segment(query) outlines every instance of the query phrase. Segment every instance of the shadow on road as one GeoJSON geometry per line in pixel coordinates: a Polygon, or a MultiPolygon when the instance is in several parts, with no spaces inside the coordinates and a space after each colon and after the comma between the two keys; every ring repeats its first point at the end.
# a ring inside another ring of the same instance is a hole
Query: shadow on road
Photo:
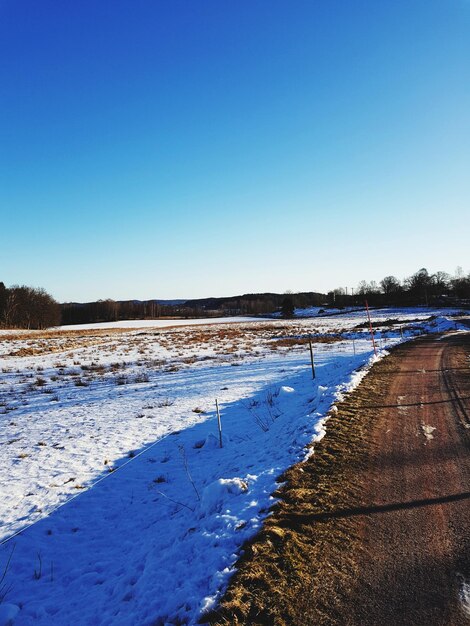
{"type": "Polygon", "coordinates": [[[367,405],[358,406],[358,409],[372,409],[393,408],[416,407],[430,405],[443,404],[452,403],[465,400],[470,400],[470,396],[464,396],[460,397],[455,397],[444,400],[421,401],[410,403],[402,403],[367,405]]]}
{"type": "Polygon", "coordinates": [[[470,498],[470,491],[461,493],[406,502],[389,503],[382,505],[375,505],[358,507],[354,507],[332,511],[308,514],[287,514],[282,517],[281,525],[304,524],[314,522],[321,522],[333,519],[353,517],[357,516],[378,514],[438,505],[466,500],[470,498]]]}

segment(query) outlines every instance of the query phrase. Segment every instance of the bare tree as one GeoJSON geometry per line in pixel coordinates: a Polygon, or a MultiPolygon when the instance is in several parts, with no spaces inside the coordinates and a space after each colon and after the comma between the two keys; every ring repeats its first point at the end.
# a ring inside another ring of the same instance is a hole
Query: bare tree
{"type": "Polygon", "coordinates": [[[398,293],[401,289],[401,285],[399,280],[394,276],[387,276],[379,282],[383,293],[387,296],[398,293]]]}
{"type": "Polygon", "coordinates": [[[5,290],[2,316],[0,323],[5,327],[11,327],[31,329],[42,329],[59,324],[61,318],[59,305],[44,289],[40,289],[24,286],[17,285],[5,290]]]}

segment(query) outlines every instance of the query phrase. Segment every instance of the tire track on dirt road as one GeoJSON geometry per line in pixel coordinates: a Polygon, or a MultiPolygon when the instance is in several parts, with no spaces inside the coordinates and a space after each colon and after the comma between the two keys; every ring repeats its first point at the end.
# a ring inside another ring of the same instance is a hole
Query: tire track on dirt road
{"type": "Polygon", "coordinates": [[[283,478],[288,481],[278,494],[282,499],[260,533],[247,547],[220,607],[210,618],[211,624],[336,625],[367,626],[469,626],[470,615],[470,333],[437,337],[427,337],[399,346],[391,355],[377,364],[356,391],[348,397],[328,423],[328,433],[308,462],[290,469],[283,478]]]}

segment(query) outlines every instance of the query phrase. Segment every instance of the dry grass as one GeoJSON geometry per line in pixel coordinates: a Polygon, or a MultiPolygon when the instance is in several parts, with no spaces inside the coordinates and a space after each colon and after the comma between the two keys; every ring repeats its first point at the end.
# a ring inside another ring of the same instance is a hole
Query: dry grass
{"type": "Polygon", "coordinates": [[[14,357],[21,357],[36,356],[53,353],[64,352],[86,347],[100,346],[107,342],[111,336],[119,335],[129,331],[126,329],[97,329],[93,330],[62,331],[58,330],[38,331],[24,331],[8,334],[0,335],[0,341],[5,342],[11,342],[13,347],[20,342],[25,342],[26,344],[16,349],[12,349],[7,356],[14,357]]]}
{"type": "Polygon", "coordinates": [[[344,602],[354,582],[357,570],[355,555],[359,542],[357,518],[351,517],[316,519],[316,515],[361,503],[361,488],[357,478],[368,461],[368,435],[374,416],[374,410],[365,408],[385,395],[385,391],[395,356],[391,356],[377,364],[355,392],[350,394],[328,421],[328,435],[315,446],[315,453],[307,462],[293,466],[278,481],[285,483],[275,495],[281,499],[257,536],[244,547],[243,555],[236,565],[237,570],[217,610],[206,615],[200,622],[214,625],[241,624],[286,626],[312,624],[319,626],[338,624],[339,614],[338,609],[344,602]]]}
{"type": "Polygon", "coordinates": [[[121,328],[99,329],[75,330],[66,330],[20,331],[1,335],[0,338],[3,341],[31,341],[70,338],[79,338],[99,336],[106,336],[112,334],[122,334],[130,331],[129,329],[121,328]]]}
{"type": "Polygon", "coordinates": [[[270,346],[273,350],[282,347],[294,347],[302,345],[308,345],[310,341],[314,344],[331,344],[336,343],[342,341],[342,338],[339,336],[325,335],[316,335],[311,337],[307,336],[291,337],[287,337],[275,340],[270,346]]]}
{"type": "MultiPolygon", "coordinates": [[[[85,348],[95,348],[97,353],[118,353],[131,354],[134,350],[142,356],[151,356],[156,347],[169,351],[169,353],[180,357],[183,364],[190,365],[203,357],[211,359],[236,355],[240,352],[247,354],[255,354],[264,348],[295,348],[308,341],[305,324],[303,320],[286,322],[274,320],[268,323],[242,323],[220,326],[215,320],[204,326],[183,326],[148,329],[144,332],[137,332],[133,329],[120,328],[108,329],[24,331],[12,332],[0,336],[0,341],[6,348],[6,357],[33,357],[62,352],[66,358],[74,358],[74,353],[85,348]],[[187,352],[197,350],[198,356],[187,352]]],[[[313,334],[313,342],[318,343],[332,343],[340,339],[330,336],[323,336],[310,326],[308,332],[313,334]]]]}

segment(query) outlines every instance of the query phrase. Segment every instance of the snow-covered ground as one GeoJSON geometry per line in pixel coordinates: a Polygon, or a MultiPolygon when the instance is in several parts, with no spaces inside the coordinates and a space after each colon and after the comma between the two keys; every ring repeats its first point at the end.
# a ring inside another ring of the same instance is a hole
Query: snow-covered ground
{"type": "Polygon", "coordinates": [[[214,323],[218,324],[252,322],[259,321],[264,318],[237,316],[239,317],[203,318],[160,319],[148,320],[124,320],[113,322],[106,322],[91,324],[68,325],[57,327],[61,330],[110,329],[117,328],[161,328],[177,326],[204,325],[214,323]]]}
{"type": "MultiPolygon", "coordinates": [[[[309,317],[318,316],[323,317],[338,316],[352,318],[364,318],[367,314],[364,305],[360,307],[347,307],[340,309],[331,308],[311,307],[303,309],[296,309],[296,317],[309,317]]],[[[453,316],[462,313],[461,309],[449,308],[436,308],[420,306],[406,308],[406,318],[415,318],[426,319],[432,316],[453,316]]],[[[404,309],[393,307],[377,309],[370,308],[371,317],[375,319],[392,319],[397,316],[403,318],[404,309]]]]}
{"type": "MultiPolygon", "coordinates": [[[[156,328],[57,330],[46,333],[5,333],[0,336],[0,443],[2,447],[0,519],[0,624],[114,624],[194,624],[224,589],[244,541],[258,530],[274,501],[271,496],[281,471],[308,455],[307,445],[324,434],[325,418],[332,404],[359,382],[374,358],[363,311],[325,318],[227,323],[160,329],[156,328]],[[223,447],[219,446],[215,402],[217,397],[221,411],[223,447]],[[312,380],[308,342],[310,334],[314,345],[316,379],[312,380]]],[[[443,316],[426,322],[433,311],[373,311],[379,354],[399,341],[423,332],[456,329],[456,322],[443,316]]]]}

